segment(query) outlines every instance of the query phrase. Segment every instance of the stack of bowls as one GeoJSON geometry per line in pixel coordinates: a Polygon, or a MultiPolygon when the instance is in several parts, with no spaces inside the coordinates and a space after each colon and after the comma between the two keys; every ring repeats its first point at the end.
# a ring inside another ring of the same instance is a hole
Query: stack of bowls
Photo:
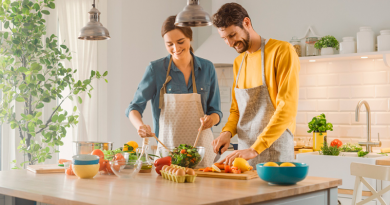
{"type": "Polygon", "coordinates": [[[99,156],[93,155],[82,154],[78,155],[74,155],[72,161],[72,169],[76,176],[77,176],[82,179],[87,179],[92,178],[98,173],[100,165],[99,162],[99,156]]]}

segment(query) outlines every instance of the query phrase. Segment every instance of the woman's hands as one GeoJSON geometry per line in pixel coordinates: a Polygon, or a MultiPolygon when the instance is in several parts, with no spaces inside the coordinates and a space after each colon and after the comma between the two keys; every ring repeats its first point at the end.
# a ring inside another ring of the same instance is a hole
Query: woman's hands
{"type": "Polygon", "coordinates": [[[152,133],[151,128],[149,125],[141,125],[138,129],[138,131],[137,129],[138,134],[141,138],[152,137],[156,134],[154,133],[152,133]]]}
{"type": "Polygon", "coordinates": [[[219,115],[215,113],[210,114],[212,115],[205,115],[204,117],[200,118],[201,124],[203,125],[202,130],[208,129],[210,128],[219,122],[219,115]]]}

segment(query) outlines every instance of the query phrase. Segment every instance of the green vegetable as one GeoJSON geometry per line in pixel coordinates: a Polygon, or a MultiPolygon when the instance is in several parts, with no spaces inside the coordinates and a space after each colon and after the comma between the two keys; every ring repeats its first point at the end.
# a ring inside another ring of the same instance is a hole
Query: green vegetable
{"type": "Polygon", "coordinates": [[[201,157],[196,148],[193,147],[189,145],[184,144],[180,144],[179,147],[178,147],[173,150],[171,155],[172,159],[172,164],[178,165],[184,167],[195,168],[196,165],[201,161],[201,157]],[[185,150],[185,152],[181,154],[181,150],[185,150]]]}
{"type": "MultiPolygon", "coordinates": [[[[326,119],[325,118],[325,114],[322,113],[321,115],[314,117],[313,117],[312,121],[308,123],[308,126],[310,130],[306,132],[310,133],[314,131],[315,132],[325,132],[328,130],[333,131],[333,126],[331,123],[327,123],[326,119]]],[[[322,135],[322,133],[319,134],[322,135]]]]}
{"type": "Polygon", "coordinates": [[[369,153],[364,151],[360,150],[362,151],[360,151],[356,154],[358,154],[358,157],[363,157],[367,155],[369,153]]]}
{"type": "Polygon", "coordinates": [[[118,149],[112,150],[102,150],[104,155],[104,159],[107,160],[112,161],[114,158],[115,154],[119,153],[123,153],[119,147],[118,149]]]}
{"type": "Polygon", "coordinates": [[[360,145],[356,144],[347,143],[341,147],[341,151],[344,152],[358,152],[362,150],[362,147],[360,145]]]}
{"type": "Polygon", "coordinates": [[[323,37],[315,43],[314,47],[318,49],[325,48],[329,47],[336,48],[337,51],[339,48],[339,43],[335,37],[330,35],[328,35],[323,37]]]}
{"type": "Polygon", "coordinates": [[[385,156],[388,156],[388,154],[386,153],[377,153],[385,156]]]}
{"type": "Polygon", "coordinates": [[[328,155],[337,156],[340,154],[340,148],[337,148],[337,146],[329,146],[326,144],[322,147],[321,148],[320,154],[324,155],[328,155]]]}

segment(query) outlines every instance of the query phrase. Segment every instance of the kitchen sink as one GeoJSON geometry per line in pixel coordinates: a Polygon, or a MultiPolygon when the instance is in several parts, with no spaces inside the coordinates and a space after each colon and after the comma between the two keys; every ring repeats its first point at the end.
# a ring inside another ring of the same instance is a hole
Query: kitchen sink
{"type": "MultiPolygon", "coordinates": [[[[350,166],[351,162],[363,163],[367,164],[371,164],[375,165],[378,159],[388,158],[389,157],[380,154],[374,153],[370,153],[363,157],[358,157],[357,153],[341,152],[339,156],[321,155],[317,152],[310,153],[301,153],[296,155],[296,161],[305,163],[309,165],[309,171],[308,176],[326,177],[333,178],[342,178],[342,185],[338,188],[345,189],[353,189],[355,181],[355,177],[350,174],[350,166]]],[[[366,179],[373,187],[377,187],[377,181],[373,179],[366,179]]],[[[363,186],[363,190],[369,190],[363,186]]]]}

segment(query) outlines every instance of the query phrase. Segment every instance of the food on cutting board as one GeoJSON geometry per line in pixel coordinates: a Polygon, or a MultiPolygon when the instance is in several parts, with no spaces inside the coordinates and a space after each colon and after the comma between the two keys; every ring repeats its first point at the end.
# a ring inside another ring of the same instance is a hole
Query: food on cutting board
{"type": "Polygon", "coordinates": [[[172,158],[172,164],[173,164],[184,167],[188,167],[192,168],[196,166],[201,160],[201,157],[197,150],[197,149],[190,145],[184,144],[180,144],[177,148],[173,149],[171,156],[172,158]]]}
{"type": "Polygon", "coordinates": [[[157,174],[162,175],[161,172],[162,168],[165,166],[170,166],[172,160],[170,156],[168,156],[166,157],[160,158],[158,159],[154,162],[155,170],[157,174]]]}
{"type": "Polygon", "coordinates": [[[253,167],[249,165],[249,164],[245,159],[241,158],[236,158],[233,163],[233,166],[226,165],[221,163],[214,163],[211,167],[207,167],[202,169],[198,169],[199,171],[208,172],[226,173],[230,173],[239,174],[244,173],[242,172],[253,170],[253,167]]]}
{"type": "Polygon", "coordinates": [[[160,171],[163,178],[164,179],[170,180],[175,182],[182,183],[187,182],[192,183],[195,181],[196,175],[194,170],[190,168],[187,168],[171,164],[173,165],[167,166],[169,165],[164,165],[160,171]]]}

